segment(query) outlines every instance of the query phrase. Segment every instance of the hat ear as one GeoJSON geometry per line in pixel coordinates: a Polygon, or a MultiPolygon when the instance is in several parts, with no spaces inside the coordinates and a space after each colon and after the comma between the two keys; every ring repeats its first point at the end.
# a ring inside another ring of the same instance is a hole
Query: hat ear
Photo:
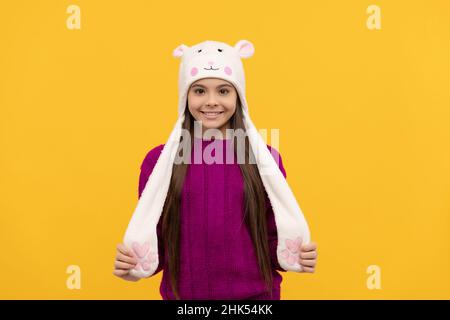
{"type": "Polygon", "coordinates": [[[173,56],[178,58],[183,56],[183,55],[189,47],[183,44],[180,45],[176,48],[175,48],[173,52],[173,56]]]}
{"type": "Polygon", "coordinates": [[[239,56],[242,58],[249,58],[253,56],[255,50],[253,44],[249,41],[245,40],[241,40],[236,43],[235,48],[238,52],[239,56]]]}

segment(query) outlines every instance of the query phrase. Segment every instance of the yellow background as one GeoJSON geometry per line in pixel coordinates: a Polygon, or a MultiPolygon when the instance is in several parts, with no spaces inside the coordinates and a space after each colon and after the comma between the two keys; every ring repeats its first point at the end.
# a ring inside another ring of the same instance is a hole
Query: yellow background
{"type": "Polygon", "coordinates": [[[0,263],[0,298],[75,299],[108,298],[160,299],[159,288],[162,273],[137,283],[125,282],[112,275],[116,243],[120,242],[137,201],[139,167],[146,153],[166,140],[177,118],[177,88],[179,60],[172,56],[173,49],[183,43],[189,46],[205,40],[218,40],[234,45],[238,40],[247,39],[255,44],[255,56],[244,61],[247,83],[247,97],[253,121],[259,129],[280,129],[280,148],[290,184],[310,225],[313,239],[319,244],[319,259],[316,274],[285,273],[282,285],[282,299],[337,299],[450,298],[450,2],[446,1],[193,1],[9,1],[0,4],[0,241],[2,248],[0,263]],[[66,286],[66,267],[77,264],[81,269],[81,290],[69,290],[66,286]],[[67,8],[71,3],[81,7],[81,31],[66,28],[67,8]],[[382,30],[368,30],[366,8],[372,4],[380,5],[382,30]],[[381,269],[381,290],[369,290],[366,285],[368,265],[378,265],[381,269]]]}

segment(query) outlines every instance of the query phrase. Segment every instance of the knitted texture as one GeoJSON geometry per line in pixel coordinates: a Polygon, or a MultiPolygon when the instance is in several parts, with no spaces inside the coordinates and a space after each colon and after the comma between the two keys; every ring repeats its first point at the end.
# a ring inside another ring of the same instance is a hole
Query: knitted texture
{"type": "MultiPolygon", "coordinates": [[[[227,164],[225,157],[226,144],[231,140],[222,140],[223,148],[223,163],[201,164],[189,163],[182,191],[180,211],[180,260],[179,291],[181,299],[271,299],[265,292],[265,284],[261,275],[250,234],[244,222],[244,182],[238,163],[227,164]]],[[[266,209],[269,245],[272,264],[273,284],[272,299],[280,300],[280,285],[282,278],[278,271],[285,271],[279,265],[277,259],[277,230],[272,208],[266,193],[266,209]]],[[[149,151],[142,164],[139,182],[139,198],[164,146],[163,143],[149,151]]],[[[164,251],[162,232],[162,217],[157,225],[158,245],[160,255],[159,264],[155,273],[168,270],[167,251],[164,251]]],[[[161,297],[165,300],[174,299],[168,272],[163,272],[160,288],[161,297]]],[[[287,176],[277,149],[267,146],[272,153],[278,156],[279,167],[285,178],[287,176]]],[[[195,142],[204,149],[212,141],[195,138],[195,142]]]]}

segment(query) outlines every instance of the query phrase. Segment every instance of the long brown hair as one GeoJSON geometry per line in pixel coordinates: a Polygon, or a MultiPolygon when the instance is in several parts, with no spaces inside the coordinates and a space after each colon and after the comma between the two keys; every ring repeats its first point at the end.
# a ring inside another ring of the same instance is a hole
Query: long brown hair
{"type": "MultiPolygon", "coordinates": [[[[244,211],[245,219],[245,223],[250,233],[255,250],[259,266],[260,272],[265,283],[267,292],[272,296],[272,270],[267,232],[266,205],[265,190],[256,164],[249,161],[252,152],[250,146],[247,135],[245,138],[245,163],[239,163],[241,173],[244,179],[245,201],[244,211]]],[[[181,193],[187,169],[188,164],[184,162],[178,164],[174,164],[169,188],[162,214],[162,230],[164,245],[167,250],[168,256],[168,269],[172,290],[176,299],[180,299],[178,288],[178,282],[180,267],[179,253],[180,243],[180,205],[181,193]]],[[[245,128],[241,103],[238,96],[236,104],[236,111],[230,119],[230,129],[242,129],[245,133],[245,128]]],[[[186,104],[185,113],[185,118],[182,127],[190,132],[191,149],[192,151],[194,132],[194,119],[186,104]]],[[[183,136],[180,139],[180,146],[177,154],[182,154],[182,144],[183,136]]],[[[234,139],[234,154],[237,155],[237,141],[234,139]]],[[[234,135],[231,136],[235,139],[234,135]]]]}

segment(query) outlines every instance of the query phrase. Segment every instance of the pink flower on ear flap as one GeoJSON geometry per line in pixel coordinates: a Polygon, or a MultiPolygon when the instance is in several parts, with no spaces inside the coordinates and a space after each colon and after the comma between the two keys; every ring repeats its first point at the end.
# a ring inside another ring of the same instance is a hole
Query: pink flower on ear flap
{"type": "Polygon", "coordinates": [[[151,266],[152,263],[156,262],[157,254],[149,250],[150,248],[150,243],[146,242],[142,245],[141,245],[137,242],[133,242],[132,247],[133,250],[138,259],[138,261],[135,267],[136,270],[140,270],[138,269],[141,268],[146,271],[150,270],[151,266]]]}
{"type": "Polygon", "coordinates": [[[174,57],[178,57],[178,58],[183,56],[184,52],[186,52],[187,49],[189,49],[189,47],[183,44],[180,45],[176,48],[174,49],[173,54],[174,57]]]}
{"type": "Polygon", "coordinates": [[[300,246],[301,246],[302,241],[301,237],[297,237],[296,239],[287,239],[285,240],[286,248],[288,249],[284,249],[281,253],[282,258],[286,260],[288,264],[288,265],[292,265],[299,261],[300,246]]]}
{"type": "Polygon", "coordinates": [[[286,246],[292,253],[296,253],[299,251],[301,243],[302,242],[300,237],[298,237],[294,240],[288,239],[286,239],[286,246]]]}
{"type": "Polygon", "coordinates": [[[242,58],[249,58],[253,56],[255,50],[253,45],[250,41],[246,40],[239,40],[234,47],[238,52],[239,56],[242,58]]]}
{"type": "Polygon", "coordinates": [[[144,258],[147,253],[149,249],[149,242],[145,242],[142,246],[137,242],[135,242],[132,244],[132,248],[134,252],[137,256],[139,258],[144,258]]]}

